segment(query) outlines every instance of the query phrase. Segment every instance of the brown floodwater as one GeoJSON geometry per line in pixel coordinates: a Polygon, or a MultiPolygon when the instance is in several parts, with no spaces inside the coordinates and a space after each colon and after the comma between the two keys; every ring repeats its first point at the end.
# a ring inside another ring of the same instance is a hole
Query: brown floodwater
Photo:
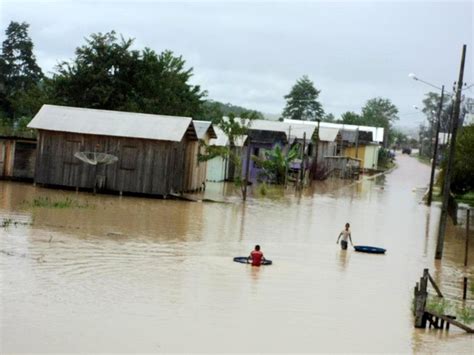
{"type": "MultiPolygon", "coordinates": [[[[427,266],[445,294],[459,304],[462,297],[462,277],[468,275],[473,281],[474,267],[463,268],[464,227],[449,226],[443,262],[434,262],[439,203],[429,208],[420,202],[429,178],[429,168],[411,157],[397,156],[398,168],[389,174],[351,184],[340,180],[317,183],[300,193],[269,188],[264,196],[256,192],[244,205],[229,184],[210,184],[205,196],[229,203],[189,202],[73,192],[42,188],[22,183],[0,182],[0,219],[12,222],[0,229],[0,352],[217,352],[474,352],[474,338],[455,328],[448,332],[414,329],[411,308],[413,287],[427,266]],[[346,222],[351,222],[354,243],[381,246],[388,250],[386,255],[372,255],[340,250],[335,239],[346,222]],[[246,255],[258,242],[267,257],[273,260],[273,266],[256,268],[232,262],[232,257],[246,255]],[[71,198],[75,204],[66,208],[32,207],[33,200],[46,197],[56,201],[71,198]]],[[[474,243],[468,258],[474,266],[474,243]]]]}

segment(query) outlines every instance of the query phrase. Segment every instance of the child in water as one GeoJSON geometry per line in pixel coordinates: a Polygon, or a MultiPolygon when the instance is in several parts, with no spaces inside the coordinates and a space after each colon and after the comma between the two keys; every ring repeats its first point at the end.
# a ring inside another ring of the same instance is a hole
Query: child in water
{"type": "Polygon", "coordinates": [[[350,224],[348,223],[346,223],[344,228],[339,235],[336,243],[338,244],[341,237],[342,235],[341,245],[341,249],[346,250],[348,245],[348,238],[350,242],[353,247],[352,238],[351,240],[350,224]]]}
{"type": "Polygon", "coordinates": [[[247,259],[247,262],[252,261],[252,266],[260,266],[265,260],[264,256],[261,250],[259,245],[256,245],[254,250],[252,251],[247,259]]]}

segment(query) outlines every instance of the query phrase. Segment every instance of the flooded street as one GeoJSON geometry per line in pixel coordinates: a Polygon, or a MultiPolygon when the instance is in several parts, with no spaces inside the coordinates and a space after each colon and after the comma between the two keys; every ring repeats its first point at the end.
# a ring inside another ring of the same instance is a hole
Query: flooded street
{"type": "MultiPolygon", "coordinates": [[[[428,208],[420,202],[429,178],[429,167],[408,156],[397,156],[398,168],[389,174],[351,184],[339,181],[318,183],[300,195],[290,192],[250,198],[245,205],[237,197],[227,196],[228,203],[199,203],[71,192],[35,187],[29,184],[0,181],[0,217],[12,222],[0,230],[1,352],[362,352],[474,352],[474,338],[454,327],[447,332],[414,329],[411,308],[414,284],[427,266],[444,293],[450,298],[461,301],[464,252],[464,227],[449,226],[443,262],[434,262],[439,203],[428,208]],[[346,222],[350,222],[354,244],[373,245],[387,248],[387,255],[372,255],[340,250],[335,240],[346,222]],[[267,257],[275,262],[272,266],[256,268],[232,262],[232,257],[247,255],[257,242],[267,257]],[[33,199],[47,196],[51,199],[73,198],[79,205],[66,208],[31,207],[33,199]]],[[[209,184],[206,196],[222,199],[222,184],[209,184]]],[[[470,248],[469,264],[474,266],[474,248],[470,248]]],[[[471,265],[468,271],[472,280],[474,269],[471,265]]]]}

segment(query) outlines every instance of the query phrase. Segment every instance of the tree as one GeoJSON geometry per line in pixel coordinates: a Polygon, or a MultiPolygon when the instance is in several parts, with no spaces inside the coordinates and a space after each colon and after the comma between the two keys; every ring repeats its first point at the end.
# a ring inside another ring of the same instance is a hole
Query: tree
{"type": "Polygon", "coordinates": [[[272,182],[279,184],[284,184],[286,179],[286,175],[288,171],[290,165],[294,160],[298,158],[300,148],[299,144],[295,144],[286,154],[282,151],[281,147],[277,145],[273,149],[264,151],[265,158],[261,158],[256,156],[252,156],[252,159],[255,161],[256,165],[262,169],[262,176],[272,182]]]}
{"type": "Polygon", "coordinates": [[[394,121],[398,120],[398,108],[388,99],[378,97],[368,100],[362,110],[362,114],[361,123],[368,126],[383,127],[385,136],[384,141],[385,146],[389,146],[391,139],[390,131],[394,121]]]}
{"type": "Polygon", "coordinates": [[[326,122],[335,122],[335,117],[332,113],[329,113],[325,114],[321,120],[321,121],[326,122]]]}
{"type": "Polygon", "coordinates": [[[205,100],[202,106],[202,110],[199,116],[197,116],[197,119],[213,121],[211,122],[218,124],[221,120],[223,116],[227,116],[231,115],[243,117],[251,117],[257,119],[265,119],[262,113],[258,111],[249,109],[239,106],[233,105],[229,103],[225,104],[221,102],[212,100],[205,100]]]}
{"type": "Polygon", "coordinates": [[[6,38],[2,44],[2,52],[0,56],[0,103],[2,111],[10,118],[14,118],[16,113],[12,103],[16,96],[21,94],[37,85],[43,77],[43,73],[37,64],[36,59],[33,53],[33,43],[28,34],[29,25],[25,22],[21,23],[11,21],[5,32],[6,38]]]}
{"type": "Polygon", "coordinates": [[[283,117],[288,119],[305,120],[314,120],[323,118],[324,112],[321,103],[317,100],[320,93],[320,91],[315,88],[313,83],[306,75],[299,79],[292,88],[289,94],[283,97],[287,100],[286,106],[282,114],[283,117]]]}
{"type": "Polygon", "coordinates": [[[351,111],[347,111],[341,115],[341,122],[345,124],[360,125],[361,125],[361,117],[360,115],[356,113],[351,111]]]}
{"type": "MultiPolygon", "coordinates": [[[[422,112],[425,114],[431,128],[435,126],[437,122],[437,115],[439,108],[440,98],[441,100],[440,94],[432,92],[428,92],[424,100],[422,101],[423,105],[422,112]]],[[[443,109],[441,115],[441,119],[440,132],[447,132],[448,128],[450,113],[452,104],[449,96],[444,94],[443,103],[443,109]]]]}
{"type": "Polygon", "coordinates": [[[57,72],[53,77],[53,94],[57,102],[66,105],[103,109],[140,112],[158,114],[190,116],[198,115],[201,111],[202,99],[206,94],[197,86],[189,84],[192,73],[192,68],[186,69],[184,59],[180,56],[174,56],[171,51],[165,51],[159,54],[150,49],[146,48],[142,51],[132,50],[133,39],[124,39],[118,40],[115,31],[104,34],[100,33],[91,35],[84,45],[76,49],[76,57],[70,62],[63,62],[57,66],[57,72]]]}
{"type": "Polygon", "coordinates": [[[453,175],[451,185],[452,192],[461,193],[465,193],[474,190],[474,159],[471,158],[474,156],[474,125],[463,127],[457,138],[456,145],[456,154],[454,164],[453,175]]]}

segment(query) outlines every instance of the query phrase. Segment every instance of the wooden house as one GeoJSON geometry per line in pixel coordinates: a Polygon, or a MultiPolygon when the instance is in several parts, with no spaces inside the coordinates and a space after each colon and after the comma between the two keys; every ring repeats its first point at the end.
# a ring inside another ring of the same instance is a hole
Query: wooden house
{"type": "Polygon", "coordinates": [[[217,138],[217,137],[211,121],[204,121],[194,120],[193,125],[200,144],[188,145],[188,150],[186,156],[186,158],[185,191],[199,191],[204,189],[205,187],[207,172],[207,161],[200,160],[198,156],[205,154],[205,145],[208,145],[211,139],[217,138]]]}
{"type": "Polygon", "coordinates": [[[6,179],[27,180],[32,180],[34,176],[35,161],[36,153],[36,139],[29,136],[20,136],[17,135],[13,136],[0,136],[0,178],[6,179]]]}
{"type": "Polygon", "coordinates": [[[90,189],[94,189],[98,186],[111,191],[158,195],[164,195],[186,191],[187,187],[185,179],[187,168],[188,155],[194,152],[199,144],[192,118],[80,108],[47,105],[43,106],[27,127],[38,130],[35,181],[39,184],[90,189]],[[89,164],[75,157],[78,152],[106,153],[115,156],[118,160],[111,164],[89,164]]]}
{"type": "Polygon", "coordinates": [[[372,170],[376,170],[378,167],[378,156],[380,145],[374,141],[372,132],[366,131],[341,130],[340,138],[342,149],[342,155],[351,158],[360,160],[360,168],[365,171],[372,170]]]}
{"type": "Polygon", "coordinates": [[[286,133],[281,131],[259,130],[251,128],[248,132],[247,138],[247,142],[242,152],[242,177],[245,177],[248,157],[250,157],[249,164],[249,181],[255,182],[259,179],[261,171],[252,157],[264,158],[266,150],[270,150],[278,145],[284,150],[288,142],[286,133]]]}

